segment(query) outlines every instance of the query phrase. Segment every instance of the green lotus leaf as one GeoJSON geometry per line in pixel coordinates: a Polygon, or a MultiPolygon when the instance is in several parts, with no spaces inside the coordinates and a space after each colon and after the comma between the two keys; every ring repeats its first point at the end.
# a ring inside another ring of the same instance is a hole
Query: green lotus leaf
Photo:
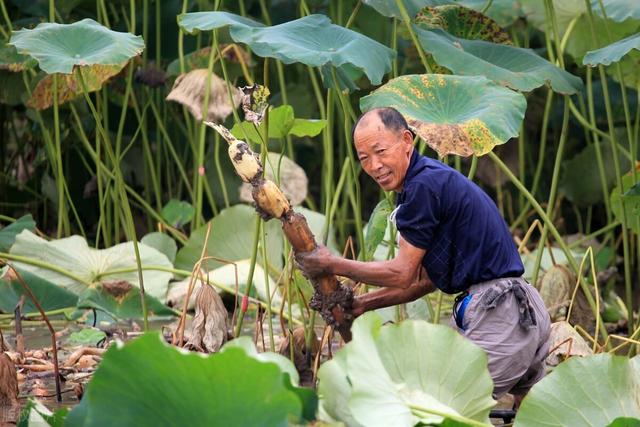
{"type": "MultiPolygon", "coordinates": [[[[77,295],[53,283],[17,266],[16,269],[27,284],[34,295],[44,310],[48,311],[62,309],[76,306],[78,299],[77,295]]],[[[0,277],[0,312],[12,313],[23,295],[25,298],[24,305],[22,310],[23,314],[30,313],[39,313],[37,308],[22,285],[17,279],[9,281],[0,277]]]]}
{"type": "MultiPolygon", "coordinates": [[[[634,193],[634,178],[631,171],[622,177],[623,195],[620,195],[620,190],[617,186],[612,190],[610,198],[611,208],[614,215],[619,221],[622,221],[622,208],[624,208],[626,223],[627,227],[637,234],[640,234],[640,195],[634,193]]],[[[640,170],[636,170],[636,180],[640,180],[640,170]]]]}
{"type": "Polygon", "coordinates": [[[195,208],[187,202],[174,199],[172,199],[161,209],[161,216],[170,224],[175,227],[181,227],[189,223],[193,218],[195,212],[195,208]]]}
{"type": "MultiPolygon", "coordinates": [[[[395,0],[363,0],[363,3],[373,8],[382,15],[388,17],[394,17],[402,20],[402,16],[395,0]]],[[[451,4],[452,0],[403,0],[403,3],[410,17],[414,17],[419,11],[425,7],[441,6],[442,5],[451,4]]]]}
{"type": "Polygon", "coordinates": [[[387,199],[383,199],[375,207],[367,224],[365,236],[365,259],[371,260],[375,251],[384,238],[387,227],[389,215],[393,209],[393,207],[387,199]]]}
{"type": "Polygon", "coordinates": [[[602,1],[605,11],[606,17],[616,22],[622,22],[628,19],[633,19],[640,20],[640,3],[635,0],[591,0],[591,6],[594,12],[601,17],[605,17],[599,2],[602,1]]]}
{"type": "Polygon", "coordinates": [[[14,72],[18,72],[32,68],[38,63],[35,60],[27,55],[22,55],[18,53],[15,47],[4,43],[0,42],[0,70],[14,72]]]}
{"type": "Polygon", "coordinates": [[[34,231],[36,225],[30,213],[21,217],[14,222],[0,229],[0,252],[4,252],[9,251],[14,242],[17,235],[25,229],[32,231],[34,231]]]}
{"type": "MultiPolygon", "coordinates": [[[[41,110],[51,107],[53,104],[53,88],[54,80],[57,81],[57,86],[58,103],[62,104],[83,95],[83,88],[78,76],[75,74],[62,75],[56,75],[54,79],[54,75],[47,75],[38,82],[30,97],[26,103],[28,107],[41,110]]],[[[82,66],[82,73],[88,92],[95,92],[102,88],[103,84],[121,71],[125,64],[118,65],[102,65],[82,66]]]]}
{"type": "Polygon", "coordinates": [[[479,12],[463,6],[455,5],[443,5],[445,6],[428,7],[421,10],[416,16],[413,21],[417,25],[428,30],[433,29],[440,29],[455,37],[466,39],[482,40],[495,43],[504,44],[512,44],[509,34],[505,31],[492,19],[479,12]]]}
{"type": "Polygon", "coordinates": [[[511,138],[517,136],[526,108],[526,101],[523,95],[505,88],[481,76],[463,76],[428,74],[402,76],[392,80],[369,95],[361,99],[360,104],[362,112],[379,107],[394,107],[404,115],[408,122],[427,143],[442,156],[449,154],[464,156],[487,154],[496,145],[505,143],[511,138]]]}
{"type": "Polygon", "coordinates": [[[534,386],[523,401],[517,413],[515,426],[607,426],[619,417],[640,418],[640,357],[629,358],[622,356],[616,356],[605,353],[586,357],[574,357],[562,363],[551,373],[534,386]]]}
{"type": "Polygon", "coordinates": [[[330,19],[322,15],[311,15],[292,21],[268,27],[254,21],[224,12],[199,12],[183,14],[178,17],[179,25],[186,31],[190,33],[230,26],[230,37],[235,41],[247,44],[256,55],[263,57],[273,57],[286,64],[301,63],[311,66],[321,66],[327,64],[338,67],[348,64],[362,70],[373,84],[379,84],[385,74],[391,70],[391,61],[395,54],[393,50],[361,34],[331,23],[330,19]]]}
{"type": "MultiPolygon", "coordinates": [[[[525,15],[524,14],[519,1],[507,0],[493,0],[489,7],[490,8],[483,13],[497,22],[500,26],[505,27],[510,25],[519,18],[525,15]]],[[[483,0],[459,0],[457,3],[480,12],[484,10],[487,5],[487,1],[483,0]]]]}
{"type": "Polygon", "coordinates": [[[640,419],[636,418],[624,417],[619,417],[615,419],[606,427],[640,427],[640,419]]]}
{"type": "Polygon", "coordinates": [[[142,37],[127,33],[113,31],[89,18],[71,24],[41,23],[33,29],[25,29],[13,32],[9,44],[14,45],[21,54],[29,55],[37,60],[40,68],[48,74],[58,73],[71,74],[75,66],[100,65],[121,65],[144,50],[144,42],[142,37]]]}
{"type": "MultiPolygon", "coordinates": [[[[28,230],[24,230],[17,236],[14,244],[11,248],[10,254],[27,257],[50,264],[61,271],[55,271],[45,268],[15,261],[15,265],[40,277],[56,284],[76,294],[82,293],[88,285],[107,280],[121,280],[129,282],[135,287],[139,287],[138,273],[136,269],[136,260],[132,242],[122,243],[106,249],[100,250],[89,247],[85,239],[79,236],[73,236],[57,240],[47,241],[35,235],[28,230]],[[124,269],[133,270],[129,272],[117,272],[124,269]]],[[[143,277],[146,293],[163,301],[172,273],[154,270],[143,270],[143,277]]],[[[141,261],[143,266],[158,266],[164,268],[173,268],[171,264],[165,255],[155,249],[139,243],[141,261]]]]}
{"type": "MultiPolygon", "coordinates": [[[[207,247],[207,254],[230,261],[236,261],[251,258],[252,244],[254,238],[256,223],[256,213],[252,208],[246,205],[235,205],[222,211],[211,220],[211,232],[207,247]]],[[[191,271],[201,254],[207,227],[203,226],[193,231],[187,243],[177,253],[175,264],[177,268],[191,271]]],[[[282,269],[283,246],[282,235],[279,224],[275,221],[265,222],[269,262],[278,269],[282,269]]],[[[211,259],[207,265],[211,269],[223,266],[224,264],[211,259]]]]}
{"type": "Polygon", "coordinates": [[[106,333],[102,330],[91,328],[84,328],[80,330],[71,333],[67,339],[67,343],[73,345],[79,345],[96,346],[98,343],[106,338],[106,333]]]}
{"type": "MultiPolygon", "coordinates": [[[[638,70],[640,66],[640,51],[632,50],[618,62],[619,64],[624,82],[625,86],[634,90],[640,85],[640,74],[638,70]]],[[[620,82],[615,67],[607,67],[606,71],[615,81],[620,82]]]]}
{"type": "Polygon", "coordinates": [[[535,53],[534,50],[476,40],[466,40],[452,36],[441,30],[432,30],[428,31],[414,26],[416,33],[423,48],[432,55],[437,63],[460,75],[483,75],[500,84],[516,90],[528,92],[545,84],[549,85],[554,91],[563,94],[574,94],[579,92],[583,85],[581,79],[557,67],[535,53]]]}
{"type": "MultiPolygon", "coordinates": [[[[136,288],[129,289],[124,295],[114,294],[103,285],[95,288],[88,288],[79,295],[78,300],[77,307],[81,309],[94,309],[99,310],[109,315],[114,319],[138,319],[143,317],[142,307],[139,290],[136,288]]],[[[169,316],[177,314],[173,310],[166,306],[156,298],[149,294],[145,294],[145,301],[147,310],[150,316],[169,316]]]]}
{"type": "Polygon", "coordinates": [[[22,427],[28,426],[51,427],[63,427],[65,423],[65,418],[69,412],[69,408],[62,408],[53,412],[38,400],[30,398],[23,408],[20,414],[20,419],[17,426],[22,427]]]}
{"type": "Polygon", "coordinates": [[[299,389],[291,385],[291,378],[277,363],[261,360],[240,346],[223,347],[223,351],[209,356],[196,353],[188,353],[164,343],[158,333],[150,333],[124,345],[112,346],[105,354],[103,360],[91,379],[81,402],[68,416],[65,425],[72,426],[123,425],[153,426],[160,425],[289,426],[289,421],[298,422],[306,411],[314,412],[314,408],[305,408],[306,402],[295,392],[299,389]]]}
{"type": "Polygon", "coordinates": [[[637,34],[613,43],[603,48],[587,52],[583,60],[584,65],[592,66],[592,67],[600,64],[605,65],[609,65],[614,62],[618,62],[624,56],[633,49],[640,50],[640,34],[637,34]]]}
{"type": "Polygon", "coordinates": [[[177,250],[177,245],[174,239],[164,233],[158,232],[153,232],[143,236],[140,242],[150,247],[154,248],[165,255],[171,262],[175,261],[177,250]]]}
{"type": "Polygon", "coordinates": [[[350,426],[412,426],[418,423],[432,425],[451,420],[465,426],[470,421],[476,424],[488,423],[489,411],[495,403],[491,396],[493,384],[488,371],[486,353],[447,326],[431,324],[423,321],[405,321],[397,325],[382,326],[382,319],[375,313],[370,312],[356,319],[352,328],[353,340],[337,353],[335,357],[321,366],[318,374],[319,380],[318,390],[321,398],[321,414],[332,420],[341,421],[350,426]]]}

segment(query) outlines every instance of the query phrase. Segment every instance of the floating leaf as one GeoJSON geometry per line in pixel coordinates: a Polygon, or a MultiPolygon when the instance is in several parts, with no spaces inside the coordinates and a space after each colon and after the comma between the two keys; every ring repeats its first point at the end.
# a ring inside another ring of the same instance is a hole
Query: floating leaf
{"type": "Polygon", "coordinates": [[[171,92],[167,95],[166,100],[178,102],[187,107],[193,116],[198,120],[204,120],[218,122],[223,121],[239,105],[242,95],[236,88],[232,88],[233,105],[229,103],[229,94],[226,82],[215,74],[211,73],[209,83],[209,94],[207,110],[207,116],[203,118],[202,110],[206,94],[206,85],[208,77],[208,69],[196,69],[179,76],[175,81],[171,92]]]}
{"type": "Polygon", "coordinates": [[[378,246],[384,238],[385,232],[387,228],[388,218],[389,215],[393,209],[393,207],[387,199],[383,199],[375,207],[367,224],[365,236],[365,259],[372,259],[374,253],[378,246]]]}
{"type": "Polygon", "coordinates": [[[0,70],[9,71],[14,73],[33,68],[37,64],[36,60],[26,55],[19,54],[14,46],[8,45],[4,43],[0,42],[0,70]]]}
{"type": "Polygon", "coordinates": [[[0,229],[0,252],[7,252],[13,244],[17,235],[24,230],[34,231],[36,225],[30,213],[21,217],[14,222],[0,229]]]}
{"type": "Polygon", "coordinates": [[[81,402],[68,416],[66,425],[72,426],[117,425],[166,425],[287,426],[290,420],[297,422],[302,418],[303,413],[316,411],[314,407],[308,408],[304,406],[314,401],[302,400],[291,383],[291,378],[278,364],[255,357],[239,346],[225,348],[220,352],[204,358],[201,354],[183,352],[162,342],[158,334],[150,333],[122,346],[113,346],[108,350],[93,377],[81,402]]]}
{"type": "Polygon", "coordinates": [[[85,328],[78,331],[71,333],[67,340],[67,344],[76,345],[95,346],[106,338],[106,333],[98,329],[90,328],[85,328]]]}
{"type": "MultiPolygon", "coordinates": [[[[80,294],[91,284],[106,280],[124,280],[137,287],[139,286],[138,275],[136,268],[136,259],[132,242],[121,243],[110,248],[99,250],[89,247],[86,241],[80,236],[73,236],[57,240],[47,241],[26,230],[18,235],[10,253],[14,255],[19,255],[48,263],[61,270],[67,272],[67,274],[24,263],[16,262],[15,265],[23,269],[52,282],[76,294],[80,294]],[[128,268],[131,272],[117,272],[128,268]]],[[[144,270],[143,275],[146,293],[160,299],[164,299],[171,273],[154,270],[144,270]]],[[[172,269],[172,265],[163,253],[139,243],[140,257],[142,266],[155,266],[172,269]]]]}
{"type": "Polygon", "coordinates": [[[452,154],[464,156],[486,154],[496,145],[501,144],[518,135],[520,125],[527,105],[524,96],[496,84],[481,76],[459,76],[430,74],[402,76],[392,80],[360,101],[361,110],[366,111],[379,107],[393,107],[400,111],[423,139],[441,156],[452,154]]]}
{"type": "Polygon", "coordinates": [[[337,68],[345,64],[349,64],[362,70],[373,84],[380,84],[383,76],[391,70],[391,61],[395,54],[393,50],[359,33],[334,24],[324,15],[311,15],[281,24],[267,27],[260,23],[227,12],[198,12],[178,15],[178,23],[186,32],[205,31],[230,26],[230,36],[234,41],[247,44],[256,55],[263,57],[273,57],[287,64],[299,62],[311,66],[321,66],[328,63],[337,68]]]}
{"type": "Polygon", "coordinates": [[[476,40],[466,40],[452,36],[441,30],[425,30],[415,26],[414,29],[423,48],[432,55],[437,63],[460,75],[482,75],[500,84],[516,90],[528,92],[545,84],[549,85],[554,91],[563,94],[574,94],[579,92],[583,85],[581,79],[557,67],[535,53],[534,50],[476,40]]]}
{"type": "Polygon", "coordinates": [[[427,7],[421,10],[414,19],[415,24],[428,30],[435,29],[440,29],[455,37],[466,39],[470,39],[481,40],[501,44],[512,44],[509,34],[500,27],[495,21],[479,12],[463,6],[455,5],[443,5],[445,6],[427,7]]]}
{"type": "Polygon", "coordinates": [[[592,66],[592,67],[600,64],[605,65],[609,65],[614,62],[618,62],[624,56],[633,49],[640,50],[640,34],[636,34],[613,43],[603,48],[587,52],[583,60],[584,65],[592,66]]]}
{"type": "MultiPolygon", "coordinates": [[[[15,267],[25,281],[45,311],[57,310],[76,306],[78,299],[77,295],[55,284],[19,267],[15,267]]],[[[20,300],[22,296],[25,296],[25,300],[22,313],[39,313],[37,308],[19,281],[13,278],[13,273],[5,269],[4,278],[0,278],[0,311],[7,313],[12,312],[20,300]]]]}
{"type": "Polygon", "coordinates": [[[33,29],[25,29],[13,32],[9,44],[14,45],[21,54],[29,55],[37,60],[40,68],[48,74],[58,73],[71,74],[75,66],[98,65],[123,65],[131,58],[141,53],[145,47],[142,37],[127,33],[113,31],[89,18],[69,24],[41,23],[33,29]]]}
{"type": "Polygon", "coordinates": [[[616,356],[605,353],[586,357],[574,357],[561,364],[532,388],[523,401],[517,413],[515,424],[523,427],[544,425],[549,426],[606,426],[619,417],[640,417],[640,357],[629,358],[622,356],[616,356]]]}
{"type": "MultiPolygon", "coordinates": [[[[48,75],[39,81],[26,103],[28,107],[42,110],[53,106],[53,87],[54,81],[57,80],[58,101],[60,105],[84,94],[81,82],[76,74],[70,74],[68,75],[57,75],[54,79],[54,75],[48,75]]],[[[118,65],[104,65],[82,66],[82,73],[88,92],[94,92],[100,90],[105,82],[119,73],[125,64],[118,65]]]]}
{"type": "Polygon", "coordinates": [[[158,232],[154,232],[146,235],[141,239],[141,243],[153,248],[164,254],[169,260],[172,264],[175,260],[177,250],[177,245],[174,239],[166,234],[158,232]]]}
{"type": "Polygon", "coordinates": [[[355,320],[352,328],[353,340],[337,353],[333,359],[323,364],[318,373],[319,381],[318,390],[321,397],[321,413],[329,415],[330,420],[342,421],[349,426],[363,425],[370,426],[412,426],[418,423],[430,425],[439,424],[446,420],[455,421],[463,425],[471,419],[476,426],[488,422],[489,411],[495,402],[491,396],[493,384],[487,368],[487,357],[483,351],[447,326],[430,324],[423,321],[405,321],[397,325],[382,326],[380,317],[374,313],[366,313],[355,320]]]}
{"type": "Polygon", "coordinates": [[[181,227],[189,223],[193,218],[195,212],[195,208],[187,202],[174,199],[172,199],[161,209],[161,217],[174,227],[181,227]]]}

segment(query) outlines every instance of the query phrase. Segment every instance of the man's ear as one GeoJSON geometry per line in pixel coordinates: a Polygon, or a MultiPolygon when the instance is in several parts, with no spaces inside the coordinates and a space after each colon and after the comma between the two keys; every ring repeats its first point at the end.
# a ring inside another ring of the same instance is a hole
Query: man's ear
{"type": "Polygon", "coordinates": [[[402,142],[406,144],[407,146],[407,148],[412,147],[413,147],[413,133],[410,131],[405,129],[402,134],[402,142]]]}

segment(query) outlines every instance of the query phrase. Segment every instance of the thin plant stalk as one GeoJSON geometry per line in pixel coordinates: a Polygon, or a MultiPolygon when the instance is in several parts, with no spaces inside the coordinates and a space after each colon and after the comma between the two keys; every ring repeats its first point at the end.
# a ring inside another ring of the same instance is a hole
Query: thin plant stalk
{"type": "Polygon", "coordinates": [[[416,49],[419,55],[421,61],[427,73],[432,73],[422,46],[418,40],[412,26],[411,19],[404,5],[403,0],[396,0],[396,4],[400,12],[403,21],[408,31],[416,49]]]}
{"type": "Polygon", "coordinates": [[[263,268],[267,299],[267,304],[266,311],[269,334],[269,341],[270,351],[275,352],[275,343],[273,329],[273,324],[271,306],[272,302],[271,298],[270,279],[266,266],[268,265],[267,246],[266,234],[265,229],[266,223],[263,221],[260,222],[261,234],[261,252],[264,269],[263,268]]]}

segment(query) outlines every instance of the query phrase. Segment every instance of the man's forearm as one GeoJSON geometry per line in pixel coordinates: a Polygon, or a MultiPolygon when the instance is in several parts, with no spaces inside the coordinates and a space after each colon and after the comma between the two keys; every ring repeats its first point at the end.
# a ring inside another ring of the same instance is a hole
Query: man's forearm
{"type": "Polygon", "coordinates": [[[395,260],[385,261],[362,262],[341,258],[337,258],[333,264],[332,273],[341,276],[349,277],[355,281],[391,288],[399,288],[406,290],[411,284],[416,275],[416,271],[408,271],[407,267],[399,263],[395,260]]]}
{"type": "Polygon", "coordinates": [[[413,284],[406,289],[390,288],[377,290],[357,297],[356,307],[359,314],[368,311],[413,301],[435,290],[435,286],[430,282],[423,281],[413,284]]]}

